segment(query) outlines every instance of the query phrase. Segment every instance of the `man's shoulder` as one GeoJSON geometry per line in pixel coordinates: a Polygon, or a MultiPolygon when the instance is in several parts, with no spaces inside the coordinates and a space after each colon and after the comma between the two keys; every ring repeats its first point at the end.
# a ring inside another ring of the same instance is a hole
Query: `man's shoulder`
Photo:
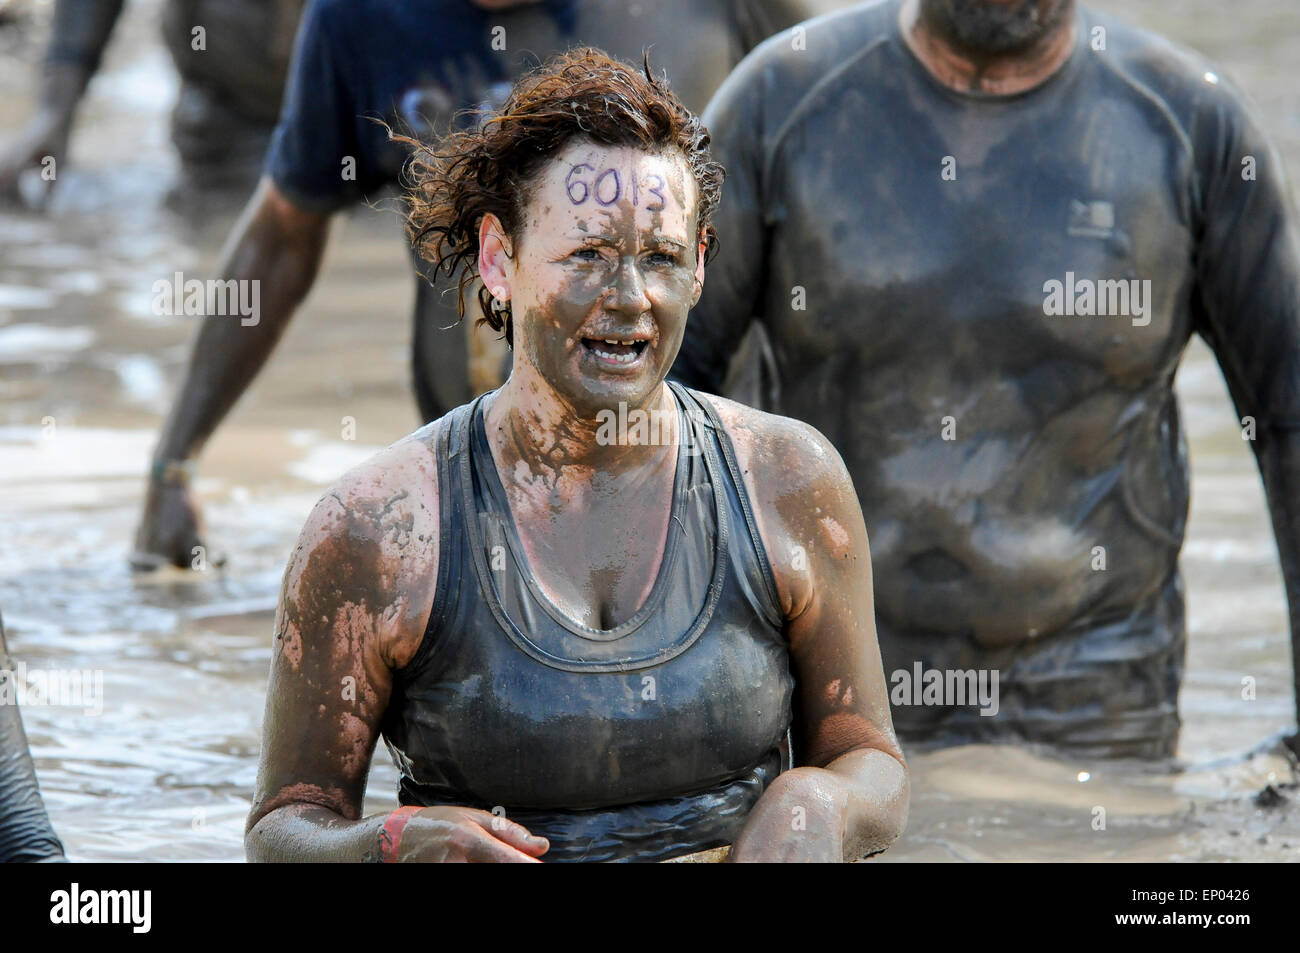
{"type": "Polygon", "coordinates": [[[772,147],[783,131],[796,124],[810,102],[842,94],[845,81],[856,87],[871,83],[860,72],[896,33],[897,0],[873,0],[867,3],[823,14],[784,30],[766,39],[744,58],[719,89],[704,116],[707,125],[734,130],[732,134],[753,141],[763,140],[772,147]],[[845,72],[856,70],[851,80],[845,80],[845,72]]]}
{"type": "Polygon", "coordinates": [[[870,0],[865,3],[825,13],[785,29],[769,37],[757,46],[745,60],[751,67],[779,68],[793,81],[810,85],[828,70],[845,63],[864,50],[892,35],[895,30],[896,0],[870,0]]]}
{"type": "Polygon", "coordinates": [[[1157,33],[1134,25],[1112,15],[1084,7],[1083,12],[1088,35],[1085,39],[1093,56],[1115,76],[1139,94],[1162,105],[1181,124],[1190,124],[1198,111],[1207,107],[1237,112],[1246,108],[1243,96],[1217,65],[1205,55],[1157,33]]]}

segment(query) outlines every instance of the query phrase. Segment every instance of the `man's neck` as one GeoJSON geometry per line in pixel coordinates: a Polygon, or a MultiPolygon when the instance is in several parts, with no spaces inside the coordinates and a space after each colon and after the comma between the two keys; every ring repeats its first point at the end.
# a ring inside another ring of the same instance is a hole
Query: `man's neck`
{"type": "Polygon", "coordinates": [[[1064,65],[1072,53],[1076,38],[1076,19],[1072,2],[1058,24],[1030,47],[1013,53],[980,55],[960,48],[932,27],[921,14],[920,0],[904,0],[899,12],[899,25],[905,42],[926,68],[939,82],[957,91],[1008,96],[1028,91],[1046,81],[1064,65]]]}

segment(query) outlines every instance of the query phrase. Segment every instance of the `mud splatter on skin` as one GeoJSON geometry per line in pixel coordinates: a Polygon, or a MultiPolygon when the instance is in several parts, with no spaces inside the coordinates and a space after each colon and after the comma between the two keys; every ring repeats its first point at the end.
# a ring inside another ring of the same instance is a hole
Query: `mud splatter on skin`
{"type": "Polygon", "coordinates": [[[349,819],[359,818],[370,761],[391,691],[393,670],[407,663],[418,647],[436,586],[437,494],[431,442],[434,428],[427,428],[348,475],[314,509],[287,568],[278,615],[258,785],[248,828],[273,811],[288,804],[315,804],[349,819]]]}
{"type": "Polygon", "coordinates": [[[481,256],[480,269],[492,284],[508,289],[516,319],[514,365],[511,377],[486,410],[489,439],[531,567],[543,588],[566,613],[588,625],[608,629],[634,614],[652,590],[666,542],[678,436],[676,404],[662,382],[679,348],[687,314],[698,298],[702,279],[693,179],[679,152],[651,155],[632,148],[608,148],[580,141],[563,150],[542,174],[532,201],[542,212],[527,218],[531,227],[496,265],[481,256]],[[656,413],[666,424],[657,445],[641,446],[599,440],[602,411],[625,414],[637,410],[656,413]],[[582,341],[607,339],[646,341],[642,355],[628,368],[601,366],[582,341]],[[654,192],[642,185],[634,197],[631,182],[652,183],[654,192]],[[596,179],[603,175],[604,192],[594,192],[596,179]]]}

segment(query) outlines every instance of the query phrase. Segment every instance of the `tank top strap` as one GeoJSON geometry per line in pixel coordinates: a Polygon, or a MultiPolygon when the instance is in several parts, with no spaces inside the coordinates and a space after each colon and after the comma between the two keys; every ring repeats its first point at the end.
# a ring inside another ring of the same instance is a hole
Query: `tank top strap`
{"type": "Polygon", "coordinates": [[[738,533],[732,544],[735,564],[752,600],[773,625],[781,626],[784,621],[773,569],[754,517],[752,504],[741,474],[732,440],[711,402],[699,393],[673,381],[665,381],[677,396],[692,422],[692,439],[698,439],[707,436],[723,463],[721,476],[731,508],[746,529],[744,546],[738,533]]]}
{"type": "Polygon", "coordinates": [[[456,408],[447,414],[435,440],[435,456],[438,474],[439,494],[439,550],[438,575],[432,608],[420,646],[408,664],[396,672],[398,680],[407,680],[419,673],[427,661],[446,621],[454,617],[463,587],[459,578],[452,579],[453,570],[458,574],[468,558],[466,516],[461,502],[465,496],[470,425],[476,408],[486,395],[481,395],[475,400],[456,408]]]}

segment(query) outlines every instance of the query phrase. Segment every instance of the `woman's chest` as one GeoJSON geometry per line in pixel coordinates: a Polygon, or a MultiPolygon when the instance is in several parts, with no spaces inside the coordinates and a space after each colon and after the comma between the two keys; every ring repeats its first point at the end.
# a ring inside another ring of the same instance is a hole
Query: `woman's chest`
{"type": "Polygon", "coordinates": [[[790,721],[791,677],[787,650],[780,633],[759,620],[745,601],[721,597],[704,629],[678,653],[653,664],[630,663],[624,671],[569,660],[562,669],[543,654],[521,651],[517,639],[504,633],[477,600],[463,598],[458,612],[443,628],[436,650],[420,674],[401,685],[394,698],[394,727],[386,735],[407,761],[411,779],[448,797],[463,797],[488,805],[576,809],[660,798],[701,789],[741,774],[771,752],[784,737],[790,721]]]}

